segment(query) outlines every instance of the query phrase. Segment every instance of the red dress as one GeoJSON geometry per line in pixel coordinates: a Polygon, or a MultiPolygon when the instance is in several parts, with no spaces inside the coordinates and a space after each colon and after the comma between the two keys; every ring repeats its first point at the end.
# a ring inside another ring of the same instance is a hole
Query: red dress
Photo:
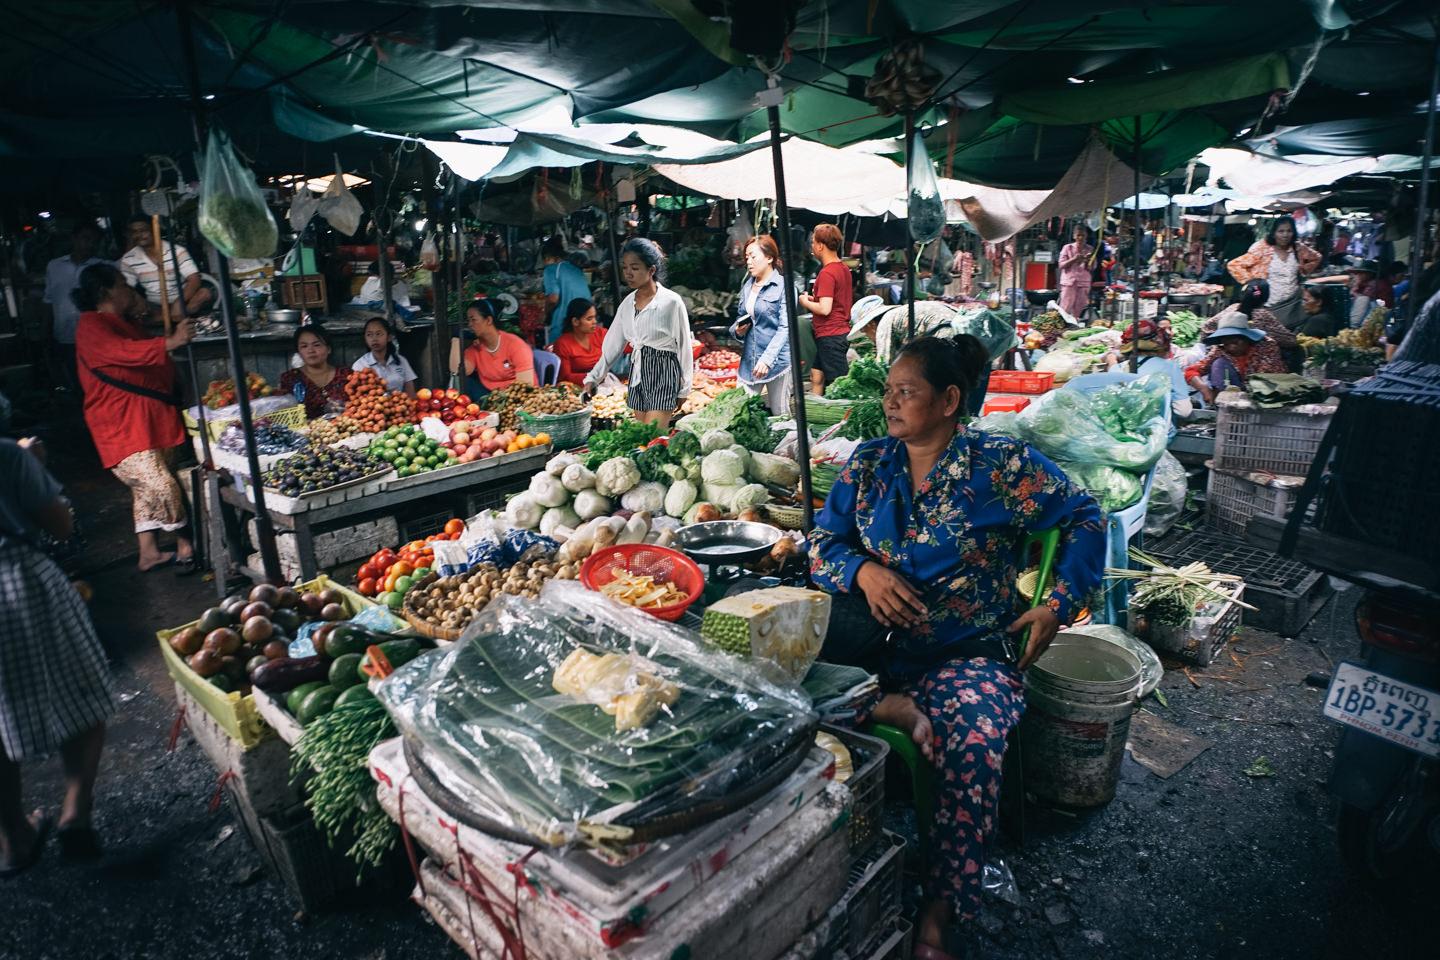
{"type": "Polygon", "coordinates": [[[597,325],[589,336],[590,349],[583,348],[573,333],[567,330],[548,348],[560,358],[558,382],[568,382],[582,385],[585,377],[600,360],[606,328],[597,325]]]}
{"type": "Polygon", "coordinates": [[[176,388],[177,372],[162,338],[147,335],[140,326],[111,313],[83,312],[77,324],[76,345],[79,378],[84,394],[84,416],[104,467],[112,468],[131,455],[146,450],[163,450],[185,442],[185,434],[179,411],[174,405],[102,382],[91,372],[96,369],[108,377],[164,394],[172,393],[176,388]]]}
{"type": "Polygon", "coordinates": [[[304,383],[304,401],[307,419],[315,419],[325,414],[332,401],[340,407],[346,406],[347,400],[345,388],[352,374],[351,367],[343,365],[336,365],[334,375],[328,385],[319,388],[303,373],[303,368],[288,370],[282,373],[280,383],[282,393],[292,396],[297,383],[304,383]]]}

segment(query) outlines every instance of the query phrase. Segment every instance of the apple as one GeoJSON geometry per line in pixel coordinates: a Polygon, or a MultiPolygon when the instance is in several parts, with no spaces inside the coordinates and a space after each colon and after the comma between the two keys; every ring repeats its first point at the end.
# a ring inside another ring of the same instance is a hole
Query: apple
{"type": "Polygon", "coordinates": [[[466,414],[473,417],[479,414],[480,410],[478,404],[471,402],[466,405],[465,410],[466,414]]]}
{"type": "Polygon", "coordinates": [[[469,397],[463,394],[461,394],[455,398],[457,406],[464,407],[468,406],[471,402],[469,397]]]}
{"type": "Polygon", "coordinates": [[[457,399],[460,395],[459,390],[455,388],[450,388],[445,391],[444,397],[452,400],[457,399]]]}
{"type": "Polygon", "coordinates": [[[481,433],[481,439],[487,441],[492,439],[497,436],[497,431],[492,427],[486,427],[481,433]]]}
{"type": "Polygon", "coordinates": [[[457,444],[468,444],[470,441],[470,435],[466,432],[460,432],[453,435],[453,441],[457,444]]]}

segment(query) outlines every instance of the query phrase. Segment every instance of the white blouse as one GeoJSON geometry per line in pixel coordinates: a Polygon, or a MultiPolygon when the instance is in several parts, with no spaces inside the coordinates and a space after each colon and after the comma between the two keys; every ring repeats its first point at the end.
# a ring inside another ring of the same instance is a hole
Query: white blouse
{"type": "Polygon", "coordinates": [[[367,351],[353,364],[353,369],[370,368],[386,383],[387,388],[393,391],[403,390],[404,383],[416,380],[416,375],[409,361],[397,352],[396,360],[392,362],[382,362],[376,359],[373,351],[367,351]]]}
{"type": "Polygon", "coordinates": [[[585,378],[587,385],[599,384],[623,352],[627,343],[633,346],[631,383],[641,382],[645,376],[640,348],[647,347],[676,354],[682,371],[683,385],[681,396],[688,395],[693,383],[693,344],[687,311],[683,299],[676,293],[657,283],[655,296],[638,314],[635,309],[635,291],[631,292],[621,303],[603,341],[600,360],[585,378]]]}

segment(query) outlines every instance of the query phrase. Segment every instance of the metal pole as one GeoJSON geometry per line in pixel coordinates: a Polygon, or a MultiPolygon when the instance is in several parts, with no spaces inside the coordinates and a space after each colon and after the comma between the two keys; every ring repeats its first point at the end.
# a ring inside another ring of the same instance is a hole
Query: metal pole
{"type": "Polygon", "coordinates": [[[620,263],[615,229],[618,224],[618,205],[615,200],[613,187],[608,193],[608,221],[607,225],[608,243],[611,256],[610,267],[610,277],[612,289],[612,310],[617,310],[622,298],[620,274],[620,263]]]}
{"type": "Polygon", "coordinates": [[[1141,188],[1141,121],[1138,115],[1134,118],[1134,146],[1133,153],[1134,217],[1132,259],[1132,289],[1133,317],[1131,333],[1132,346],[1129,366],[1132,373],[1137,372],[1139,356],[1138,348],[1139,340],[1140,298],[1139,294],[1141,258],[1141,224],[1139,195],[1141,188]]]}
{"type": "MultiPolygon", "coordinates": [[[[256,510],[256,519],[264,577],[275,584],[283,582],[273,526],[265,502],[259,458],[254,436],[254,431],[238,329],[229,298],[230,280],[227,257],[216,250],[217,273],[220,289],[217,297],[226,333],[237,397],[251,480],[249,485],[256,510]]],[[[182,43],[182,50],[190,88],[197,146],[204,149],[203,133],[205,126],[204,102],[196,63],[193,32],[188,1],[176,6],[182,43]]]]}
{"type": "MultiPolygon", "coordinates": [[[[907,244],[906,271],[906,297],[908,305],[907,330],[907,340],[915,337],[916,260],[919,252],[911,228],[911,213],[907,206],[907,236],[910,240],[907,244]]],[[[913,145],[914,123],[913,112],[907,110],[905,118],[906,158],[906,185],[908,191],[912,175],[912,167],[915,161],[913,154],[913,145]]]]}
{"type": "Polygon", "coordinates": [[[804,395],[809,380],[802,380],[799,324],[793,277],[793,259],[791,252],[789,211],[786,196],[779,113],[779,104],[783,98],[783,92],[771,79],[772,85],[760,94],[767,107],[783,267],[784,295],[787,314],[791,369],[791,390],[797,429],[803,522],[803,531],[808,533],[813,525],[813,499],[810,465],[810,449],[804,395]]]}
{"type": "Polygon", "coordinates": [[[1432,79],[1426,113],[1426,129],[1422,154],[1421,175],[1410,266],[1411,294],[1407,299],[1406,312],[1407,329],[1412,324],[1418,308],[1417,282],[1424,267],[1425,235],[1428,216],[1430,169],[1433,155],[1437,97],[1440,97],[1440,43],[1437,43],[1433,56],[1432,79]]]}
{"type": "MultiPolygon", "coordinates": [[[[382,211],[377,207],[374,216],[375,227],[378,245],[377,249],[378,275],[382,285],[383,310],[387,320],[393,322],[396,317],[392,293],[393,273],[387,249],[387,242],[390,232],[382,228],[380,220],[382,212],[389,217],[388,211],[382,211]]],[[[393,217],[390,224],[393,228],[393,217]]]]}
{"type": "Polygon", "coordinates": [[[455,336],[460,336],[465,327],[468,299],[465,293],[464,278],[464,261],[463,216],[460,205],[460,178],[451,170],[451,203],[454,222],[455,260],[454,275],[457,325],[455,336]]]}

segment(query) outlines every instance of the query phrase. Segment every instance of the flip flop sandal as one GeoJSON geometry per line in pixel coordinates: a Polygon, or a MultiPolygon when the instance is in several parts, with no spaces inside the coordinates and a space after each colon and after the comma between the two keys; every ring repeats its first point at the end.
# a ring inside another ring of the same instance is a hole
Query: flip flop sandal
{"type": "Polygon", "coordinates": [[[175,576],[182,577],[195,574],[199,569],[195,556],[191,556],[174,560],[175,572],[175,576]]]}
{"type": "Polygon", "coordinates": [[[60,828],[56,833],[60,846],[60,854],[62,862],[72,862],[99,858],[104,850],[98,834],[92,826],[60,828]]]}
{"type": "Polygon", "coordinates": [[[140,572],[146,574],[154,572],[176,564],[176,557],[172,554],[169,558],[142,570],[140,572]]]}
{"type": "Polygon", "coordinates": [[[34,866],[41,858],[46,841],[50,832],[54,825],[54,821],[51,817],[42,816],[41,820],[33,826],[35,837],[28,855],[22,861],[0,869],[0,878],[10,878],[22,873],[34,866]]]}

